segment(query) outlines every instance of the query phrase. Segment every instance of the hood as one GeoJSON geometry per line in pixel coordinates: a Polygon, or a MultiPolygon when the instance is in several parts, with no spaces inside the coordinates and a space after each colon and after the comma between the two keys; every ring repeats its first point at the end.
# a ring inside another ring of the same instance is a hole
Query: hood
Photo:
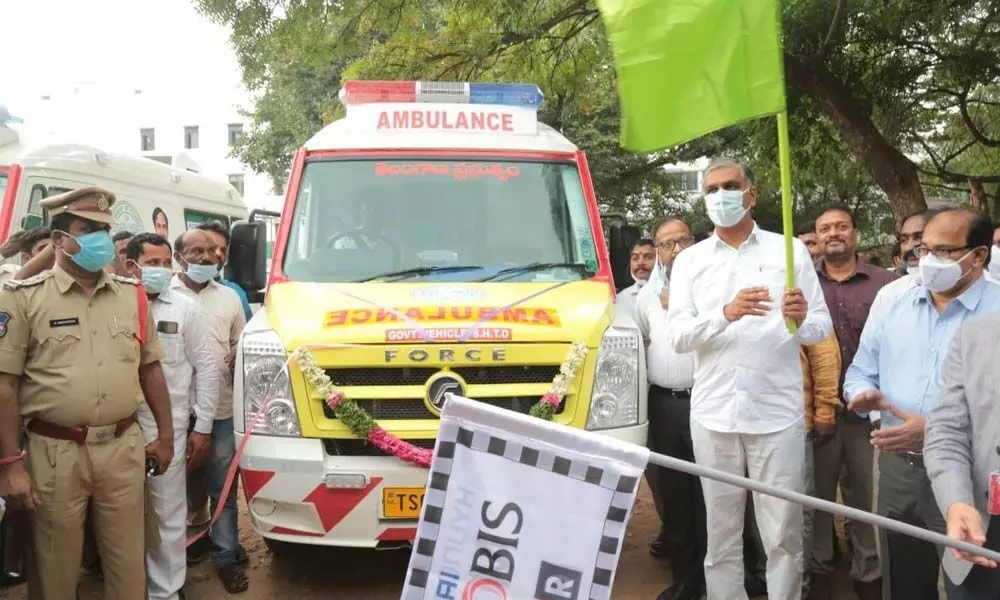
{"type": "Polygon", "coordinates": [[[459,342],[464,333],[468,342],[586,342],[592,346],[596,345],[611,319],[610,289],[605,282],[578,281],[568,282],[499,283],[495,282],[448,284],[412,283],[336,283],[284,282],[269,286],[266,307],[269,322],[289,349],[305,343],[402,344],[433,342],[459,342]]]}

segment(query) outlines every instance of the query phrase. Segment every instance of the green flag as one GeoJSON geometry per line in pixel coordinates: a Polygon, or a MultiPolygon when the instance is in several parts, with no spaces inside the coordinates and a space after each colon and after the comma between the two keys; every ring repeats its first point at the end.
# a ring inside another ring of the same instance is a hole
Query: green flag
{"type": "Polygon", "coordinates": [[[677,145],[738,122],[784,111],[785,101],[781,51],[778,0],[597,0],[615,54],[621,110],[621,137],[624,148],[637,152],[649,152],[677,145]]]}

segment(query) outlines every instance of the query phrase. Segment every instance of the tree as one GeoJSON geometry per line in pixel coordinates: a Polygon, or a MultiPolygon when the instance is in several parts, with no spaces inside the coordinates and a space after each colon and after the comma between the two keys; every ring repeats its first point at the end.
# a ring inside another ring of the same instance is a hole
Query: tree
{"type": "MultiPolygon", "coordinates": [[[[760,168],[762,188],[774,185],[773,123],[767,120],[727,130],[666,152],[633,156],[617,147],[617,112],[613,63],[594,0],[423,0],[195,0],[206,16],[233,27],[233,40],[248,86],[261,93],[251,130],[236,152],[252,166],[274,175],[285,169],[291,150],[339,113],[333,90],[342,78],[534,81],[547,92],[542,118],[565,132],[587,152],[601,202],[625,211],[672,198],[660,165],[726,151],[748,158],[760,168]]],[[[933,185],[959,186],[975,175],[982,184],[1000,183],[1000,172],[983,162],[978,170],[960,160],[934,162],[955,139],[968,139],[967,157],[992,149],[992,138],[971,126],[962,109],[997,83],[996,57],[1000,38],[996,33],[999,0],[891,0],[783,0],[785,58],[796,172],[796,204],[801,212],[833,198],[847,199],[871,215],[874,229],[889,228],[877,217],[889,206],[896,220],[925,205],[921,176],[933,185]]]]}

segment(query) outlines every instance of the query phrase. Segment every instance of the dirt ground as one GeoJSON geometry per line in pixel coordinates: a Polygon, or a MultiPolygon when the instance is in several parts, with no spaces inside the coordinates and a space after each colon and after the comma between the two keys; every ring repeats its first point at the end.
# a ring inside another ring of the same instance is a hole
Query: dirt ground
{"type": "MultiPolygon", "coordinates": [[[[280,557],[272,556],[263,542],[251,529],[244,513],[240,525],[242,539],[251,559],[249,591],[237,596],[246,600],[265,600],[291,598],[299,600],[316,600],[334,598],[374,600],[398,599],[408,561],[409,550],[345,550],[307,547],[280,557]]],[[[648,489],[643,485],[629,528],[614,587],[614,598],[624,600],[654,600],[670,580],[670,570],[666,563],[649,555],[647,546],[658,529],[658,522],[648,489]]],[[[211,566],[206,563],[188,570],[187,600],[221,600],[230,597],[221,586],[211,566]]],[[[80,600],[99,600],[103,597],[100,584],[85,582],[81,587],[80,600]]],[[[836,600],[846,600],[853,597],[841,572],[836,600]]],[[[26,596],[22,587],[0,592],[1,599],[23,600],[26,596]]]]}

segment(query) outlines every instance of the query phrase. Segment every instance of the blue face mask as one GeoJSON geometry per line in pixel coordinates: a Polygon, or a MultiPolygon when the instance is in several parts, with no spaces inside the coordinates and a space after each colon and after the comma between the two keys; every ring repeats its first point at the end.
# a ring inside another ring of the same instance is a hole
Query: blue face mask
{"type": "Polygon", "coordinates": [[[185,272],[188,277],[197,284],[205,284],[215,278],[218,273],[218,267],[215,265],[188,264],[185,272]]]}
{"type": "Polygon", "coordinates": [[[115,247],[109,232],[102,230],[85,234],[79,237],[73,236],[67,232],[62,232],[76,241],[80,249],[77,254],[71,255],[63,251],[77,266],[91,273],[99,272],[114,261],[116,255],[115,247]]]}
{"type": "Polygon", "coordinates": [[[150,294],[160,294],[166,291],[169,287],[172,276],[171,270],[164,267],[142,267],[142,284],[150,294]]]}

